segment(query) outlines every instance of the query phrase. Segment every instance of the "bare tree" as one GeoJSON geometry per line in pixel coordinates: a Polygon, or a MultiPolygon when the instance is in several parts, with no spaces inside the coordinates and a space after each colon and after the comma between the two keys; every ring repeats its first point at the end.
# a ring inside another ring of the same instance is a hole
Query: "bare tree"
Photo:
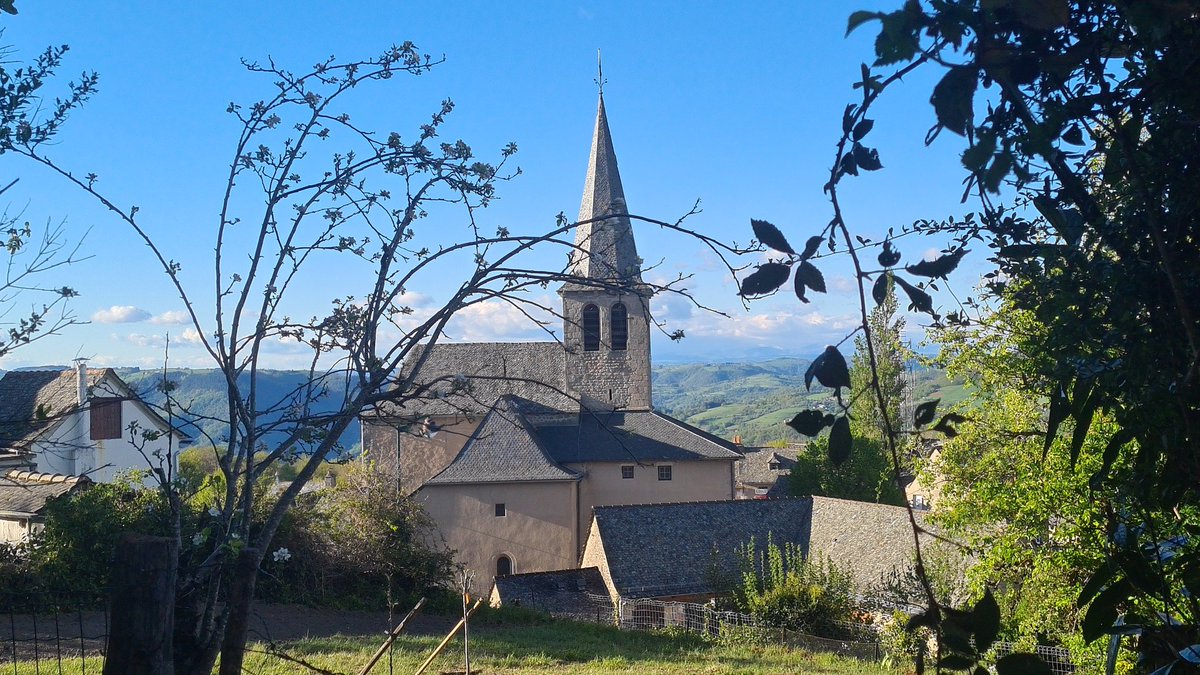
{"type": "MultiPolygon", "coordinates": [[[[552,247],[573,251],[572,224],[561,215],[545,231],[528,236],[501,228],[486,232],[476,216],[493,198],[496,184],[516,174],[506,167],[516,146],[504,147],[493,162],[479,161],[467,143],[436,140],[454,105],[447,100],[413,135],[371,133],[359,127],[340,106],[367,85],[403,74],[420,75],[437,63],[408,42],[370,59],[348,62],[328,59],[300,76],[272,63],[245,63],[248,71],[272,78],[274,95],[248,106],[231,104],[227,110],[242,124],[214,225],[215,255],[208,298],[215,298],[214,312],[201,309],[206,293],[184,284],[182,269],[142,220],[136,207],[122,208],[96,189],[94,174],[82,177],[46,158],[35,138],[14,143],[10,150],[45,165],[95,198],[136,232],[168,275],[209,357],[224,376],[228,408],[218,461],[225,493],[209,516],[201,515],[196,538],[181,537],[188,508],[170,471],[160,472],[162,487],[172,507],[183,561],[178,581],[174,656],[178,673],[208,673],[220,654],[221,674],[240,674],[258,571],[282,518],[323,460],[343,454],[340,437],[361,413],[381,404],[445,397],[462,385],[454,379],[418,380],[419,369],[453,317],[472,305],[492,301],[507,303],[553,334],[547,319],[556,313],[538,294],[554,282],[609,283],[573,278],[568,270],[541,271],[527,261],[530,250],[552,247]],[[306,348],[309,380],[279,400],[263,400],[256,382],[269,349],[280,342],[306,348]],[[306,319],[296,318],[298,287],[326,276],[334,259],[348,275],[359,274],[364,294],[334,299],[326,311],[306,319]],[[426,279],[463,279],[436,308],[420,312],[410,305],[408,289],[426,279]],[[297,462],[298,475],[274,502],[263,502],[261,486],[282,462],[297,462]],[[316,403],[335,396],[345,403],[318,413],[316,403]]],[[[638,219],[696,236],[720,256],[736,250],[685,229],[681,223],[638,219]]],[[[681,277],[657,289],[680,292],[681,277]]]]}

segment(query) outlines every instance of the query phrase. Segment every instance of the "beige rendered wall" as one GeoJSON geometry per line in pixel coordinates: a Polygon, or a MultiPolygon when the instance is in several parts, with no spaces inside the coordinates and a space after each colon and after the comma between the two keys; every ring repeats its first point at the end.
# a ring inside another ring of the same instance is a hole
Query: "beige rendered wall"
{"type": "Polygon", "coordinates": [[[440,417],[433,420],[440,428],[430,437],[426,437],[400,432],[397,439],[400,446],[399,453],[399,484],[403,494],[410,494],[416,491],[428,480],[441,471],[453,461],[480,422],[480,418],[456,417],[440,417]]]}
{"type": "Polygon", "coordinates": [[[450,548],[456,551],[456,561],[475,572],[475,592],[482,595],[491,588],[498,557],[506,554],[513,562],[513,573],[521,573],[575,568],[578,564],[576,530],[576,483],[572,481],[456,485],[427,485],[416,494],[450,548]],[[495,517],[496,503],[505,503],[506,516],[495,517]]]}
{"type": "Polygon", "coordinates": [[[585,474],[580,486],[579,528],[581,544],[591,527],[592,507],[599,506],[726,500],[734,498],[732,460],[660,462],[656,464],[637,464],[631,461],[622,463],[591,463],[566,465],[571,469],[585,474]],[[671,465],[673,478],[669,481],[658,481],[658,465],[671,465]],[[621,466],[634,466],[634,479],[622,479],[621,466]]]}

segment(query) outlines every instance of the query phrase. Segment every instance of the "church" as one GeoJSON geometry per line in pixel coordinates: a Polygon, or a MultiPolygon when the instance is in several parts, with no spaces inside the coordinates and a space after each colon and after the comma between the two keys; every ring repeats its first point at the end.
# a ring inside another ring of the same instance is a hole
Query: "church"
{"type": "Polygon", "coordinates": [[[418,382],[453,382],[450,394],[376,411],[362,420],[364,450],[378,468],[395,478],[399,490],[418,498],[460,563],[475,573],[477,589],[490,588],[493,576],[578,568],[596,507],[734,499],[735,464],[742,456],[733,444],[654,410],[652,401],[649,304],[653,290],[643,282],[638,255],[601,92],[570,267],[571,280],[559,289],[563,321],[562,342],[476,343],[437,344],[424,352],[418,382]]]}

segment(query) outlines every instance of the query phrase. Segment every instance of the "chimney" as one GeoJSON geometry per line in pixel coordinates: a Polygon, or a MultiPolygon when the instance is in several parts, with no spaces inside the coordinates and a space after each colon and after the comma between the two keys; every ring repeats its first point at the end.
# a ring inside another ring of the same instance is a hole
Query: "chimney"
{"type": "Polygon", "coordinates": [[[74,359],[76,373],[77,395],[77,402],[81,405],[85,404],[88,399],[88,380],[87,363],[85,359],[74,359]]]}
{"type": "Polygon", "coordinates": [[[332,488],[336,486],[336,476],[331,470],[324,476],[324,486],[327,488],[332,488]]]}

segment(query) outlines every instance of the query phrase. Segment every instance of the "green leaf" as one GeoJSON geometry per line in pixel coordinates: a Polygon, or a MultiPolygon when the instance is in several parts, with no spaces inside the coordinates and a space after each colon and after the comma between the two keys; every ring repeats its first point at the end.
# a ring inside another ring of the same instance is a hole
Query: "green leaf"
{"type": "Polygon", "coordinates": [[[883,248],[877,259],[880,265],[886,268],[894,267],[901,260],[901,254],[893,245],[890,238],[884,240],[883,248]]]}
{"type": "Polygon", "coordinates": [[[807,410],[799,413],[790,420],[786,424],[797,432],[803,435],[812,437],[817,435],[825,428],[834,424],[834,417],[817,410],[807,410]]]}
{"type": "Polygon", "coordinates": [[[998,659],[996,663],[997,675],[1053,675],[1053,671],[1038,655],[1027,653],[1012,653],[998,659]]]}
{"type": "Polygon", "coordinates": [[[965,136],[968,128],[973,126],[973,99],[978,83],[978,70],[973,66],[955,66],[950,68],[935,87],[930,100],[934,108],[938,123],[958,135],[965,136]]]}
{"type": "Polygon", "coordinates": [[[941,399],[934,399],[934,400],[922,403],[915,408],[914,413],[914,427],[918,428],[933,421],[937,407],[941,399]]]}
{"type": "Polygon", "coordinates": [[[763,220],[751,219],[751,224],[756,238],[765,245],[777,251],[791,255],[796,254],[779,229],[770,222],[763,220]]]}
{"type": "Polygon", "coordinates": [[[821,293],[826,293],[826,285],[822,273],[814,265],[804,260],[797,269],[796,274],[797,283],[803,283],[806,287],[821,293]]]}
{"type": "Polygon", "coordinates": [[[985,590],[984,596],[977,602],[972,611],[974,618],[975,634],[975,648],[980,653],[985,653],[990,649],[1000,631],[1000,609],[989,588],[985,590]]]}
{"type": "Polygon", "coordinates": [[[848,19],[847,27],[845,36],[847,36],[861,25],[872,20],[881,19],[884,15],[883,13],[860,10],[852,13],[848,19]]]}
{"type": "Polygon", "coordinates": [[[834,466],[840,466],[849,458],[852,446],[852,439],[848,417],[840,416],[833,424],[829,435],[828,450],[829,459],[834,466]]]}
{"type": "Polygon", "coordinates": [[[1076,601],[1076,607],[1081,608],[1087,604],[1108,582],[1111,578],[1115,570],[1115,566],[1106,563],[1094,572],[1092,576],[1084,585],[1076,601]]]}
{"type": "Polygon", "coordinates": [[[932,304],[932,299],[927,293],[911,284],[899,276],[893,276],[895,281],[905,292],[909,298],[910,302],[910,309],[936,317],[932,304]]]}
{"type": "Polygon", "coordinates": [[[867,119],[863,119],[855,125],[851,138],[854,142],[858,142],[870,132],[874,124],[873,120],[867,119]]]}
{"type": "Polygon", "coordinates": [[[821,243],[823,243],[825,239],[821,236],[811,236],[806,242],[804,250],[800,256],[800,260],[808,260],[811,256],[815,254],[821,243]]]}
{"type": "Polygon", "coordinates": [[[1065,392],[1066,384],[1061,382],[1055,389],[1051,397],[1047,424],[1047,428],[1043,450],[1043,459],[1047,454],[1057,435],[1058,429],[1061,423],[1066,420],[1070,412],[1070,406],[1065,392]]]}
{"type": "Polygon", "coordinates": [[[944,278],[956,268],[962,258],[969,250],[962,247],[950,253],[942,255],[931,261],[923,260],[919,262],[905,267],[909,273],[930,278],[944,278]]]}
{"type": "Polygon", "coordinates": [[[892,278],[891,272],[886,272],[879,275],[875,281],[872,288],[872,296],[877,306],[880,305],[886,301],[889,288],[891,284],[892,278]]]}
{"type": "Polygon", "coordinates": [[[786,282],[790,273],[790,266],[780,263],[767,263],[762,265],[754,272],[742,280],[741,288],[739,294],[744,297],[756,296],[768,294],[773,292],[786,282]]]}

